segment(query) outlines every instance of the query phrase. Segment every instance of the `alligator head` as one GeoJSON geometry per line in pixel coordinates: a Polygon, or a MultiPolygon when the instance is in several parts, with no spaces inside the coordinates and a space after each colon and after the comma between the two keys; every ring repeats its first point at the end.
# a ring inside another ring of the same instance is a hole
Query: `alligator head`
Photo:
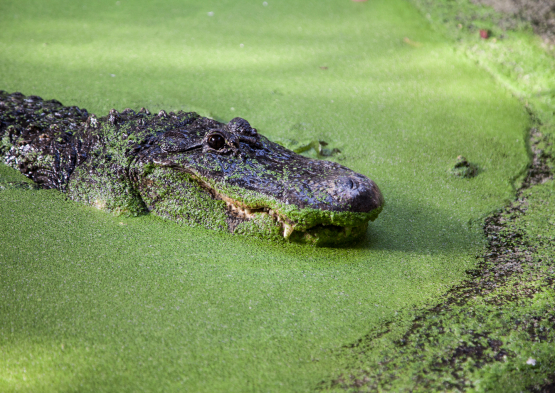
{"type": "Polygon", "coordinates": [[[374,220],[382,209],[384,200],[376,184],[368,178],[334,162],[311,159],[294,153],[262,136],[244,119],[235,118],[226,125],[207,118],[198,118],[190,124],[163,132],[138,151],[131,168],[140,194],[148,209],[164,216],[177,219],[181,216],[200,225],[226,229],[234,233],[254,234],[265,237],[275,237],[316,244],[338,244],[358,238],[365,233],[369,220],[374,220]],[[180,202],[166,200],[180,194],[180,202]],[[204,209],[199,199],[205,203],[204,209]]]}

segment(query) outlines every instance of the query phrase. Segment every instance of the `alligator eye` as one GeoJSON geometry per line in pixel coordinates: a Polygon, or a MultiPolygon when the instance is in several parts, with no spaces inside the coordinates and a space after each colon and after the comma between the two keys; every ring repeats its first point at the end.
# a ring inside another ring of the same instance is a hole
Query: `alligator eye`
{"type": "Polygon", "coordinates": [[[225,144],[225,142],[224,138],[220,135],[216,134],[209,136],[207,142],[209,146],[213,149],[218,150],[222,148],[225,144]]]}

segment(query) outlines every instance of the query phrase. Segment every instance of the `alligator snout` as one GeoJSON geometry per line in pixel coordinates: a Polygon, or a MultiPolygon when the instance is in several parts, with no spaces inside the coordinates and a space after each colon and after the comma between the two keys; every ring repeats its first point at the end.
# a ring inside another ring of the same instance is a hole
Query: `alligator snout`
{"type": "Polygon", "coordinates": [[[377,185],[371,180],[362,175],[357,174],[350,176],[341,176],[336,179],[329,194],[342,206],[344,210],[355,212],[361,212],[365,213],[377,208],[383,204],[383,197],[377,185]]]}

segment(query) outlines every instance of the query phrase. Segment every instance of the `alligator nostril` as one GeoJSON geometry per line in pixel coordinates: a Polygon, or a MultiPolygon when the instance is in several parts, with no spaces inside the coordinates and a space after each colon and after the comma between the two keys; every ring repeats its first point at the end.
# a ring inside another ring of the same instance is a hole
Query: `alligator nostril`
{"type": "Polygon", "coordinates": [[[338,187],[345,190],[352,190],[358,188],[358,183],[353,179],[349,177],[340,177],[335,182],[338,187]]]}

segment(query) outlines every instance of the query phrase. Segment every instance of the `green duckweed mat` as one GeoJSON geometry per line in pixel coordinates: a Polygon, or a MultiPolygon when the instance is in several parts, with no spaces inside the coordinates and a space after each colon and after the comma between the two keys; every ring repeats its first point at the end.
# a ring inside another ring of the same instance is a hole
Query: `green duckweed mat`
{"type": "MultiPolygon", "coordinates": [[[[0,4],[0,89],[53,98],[103,116],[110,108],[191,109],[225,120],[241,115],[263,134],[273,139],[322,140],[341,150],[341,163],[377,181],[388,203],[361,243],[343,248],[315,248],[292,244],[278,244],[185,227],[146,216],[137,218],[117,217],[65,200],[61,193],[21,186],[22,176],[0,165],[0,211],[0,392],[204,391],[208,392],[311,391],[351,366],[352,355],[341,349],[398,318],[407,325],[414,311],[439,302],[448,289],[464,280],[487,246],[482,227],[485,218],[512,200],[525,175],[529,157],[527,134],[533,123],[525,106],[472,58],[453,48],[452,41],[433,29],[416,7],[403,0],[356,2],[346,1],[168,1],[164,2],[122,1],[83,3],[63,1],[5,1],[0,4]],[[460,154],[478,167],[478,176],[468,179],[454,176],[451,171],[460,154]]],[[[378,344],[375,354],[389,346],[378,344]]]]}
{"type": "Polygon", "coordinates": [[[555,61],[553,45],[533,35],[531,26],[515,17],[461,0],[448,1],[414,0],[415,4],[437,32],[452,42],[455,50],[489,72],[498,82],[518,97],[529,113],[532,121],[527,142],[532,157],[530,166],[513,202],[489,216],[483,224],[488,244],[475,269],[469,270],[466,279],[453,287],[429,307],[411,310],[369,330],[365,336],[342,347],[337,358],[341,371],[323,380],[318,390],[363,392],[370,391],[415,392],[445,391],[464,392],[552,392],[555,386],[555,245],[553,211],[555,204],[553,173],[555,165],[554,143],[555,127],[555,61]]]}

